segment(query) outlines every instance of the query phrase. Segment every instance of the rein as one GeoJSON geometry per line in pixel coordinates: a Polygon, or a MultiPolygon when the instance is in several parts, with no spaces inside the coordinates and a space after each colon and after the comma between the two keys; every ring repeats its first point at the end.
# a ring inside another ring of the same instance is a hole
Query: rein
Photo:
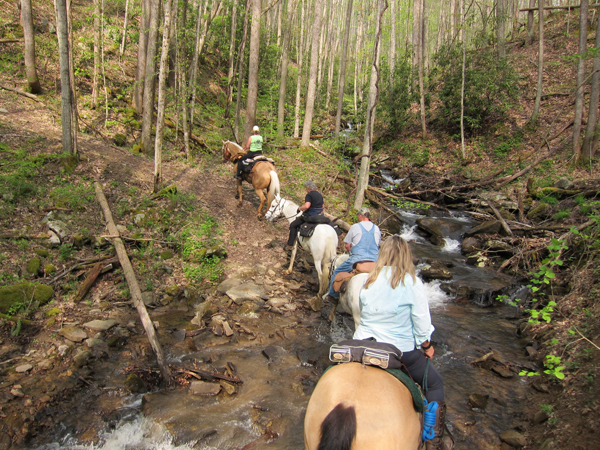
{"type": "MultiPolygon", "coordinates": [[[[287,220],[294,217],[298,216],[298,213],[294,214],[294,215],[287,217],[284,215],[283,215],[271,221],[277,222],[281,220],[287,220]]],[[[281,197],[280,198],[275,207],[275,211],[278,208],[285,199],[281,197]]],[[[283,214],[283,205],[281,208],[283,214]]]]}

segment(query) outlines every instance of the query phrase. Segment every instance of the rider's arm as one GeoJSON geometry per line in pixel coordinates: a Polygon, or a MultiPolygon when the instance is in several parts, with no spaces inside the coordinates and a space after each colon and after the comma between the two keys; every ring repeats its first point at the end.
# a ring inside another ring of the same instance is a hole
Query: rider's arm
{"type": "Polygon", "coordinates": [[[249,150],[251,143],[252,136],[251,135],[248,139],[247,143],[245,147],[245,150],[249,150]]]}
{"type": "Polygon", "coordinates": [[[348,252],[350,252],[352,245],[351,243],[345,243],[345,247],[348,252]]]}
{"type": "Polygon", "coordinates": [[[311,203],[309,202],[305,202],[305,204],[299,207],[298,210],[303,211],[305,211],[309,209],[311,205],[311,203]]]}

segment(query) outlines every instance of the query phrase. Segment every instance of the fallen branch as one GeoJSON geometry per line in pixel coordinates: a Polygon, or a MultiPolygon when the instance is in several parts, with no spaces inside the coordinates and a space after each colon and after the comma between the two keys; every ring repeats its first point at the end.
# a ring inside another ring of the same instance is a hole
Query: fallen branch
{"type": "Polygon", "coordinates": [[[17,39],[0,39],[0,44],[13,43],[18,43],[22,41],[18,39],[17,39]]]}
{"type": "Polygon", "coordinates": [[[215,372],[214,374],[210,372],[197,369],[193,369],[188,367],[184,367],[186,368],[180,369],[180,372],[189,374],[195,377],[204,379],[208,381],[214,381],[215,379],[219,379],[235,383],[243,384],[243,380],[237,377],[232,377],[215,372]]]}
{"type": "Polygon", "coordinates": [[[493,211],[495,215],[500,222],[502,226],[502,227],[506,232],[506,233],[512,237],[513,233],[511,229],[508,225],[505,220],[495,206],[490,202],[489,201],[489,206],[493,211]]]}
{"type": "Polygon", "coordinates": [[[42,103],[42,102],[36,95],[25,92],[15,88],[11,88],[0,84],[0,88],[13,92],[31,99],[37,102],[42,103]]]}
{"type": "Polygon", "coordinates": [[[15,233],[3,233],[1,234],[0,235],[0,239],[24,239],[29,240],[42,239],[46,239],[50,238],[51,235],[46,233],[38,235],[26,235],[15,233]]]}
{"type": "MultiPolygon", "coordinates": [[[[113,243],[121,264],[135,306],[138,311],[143,326],[145,330],[151,345],[156,355],[158,364],[164,381],[167,383],[171,383],[171,374],[168,366],[161,346],[158,340],[154,326],[149,316],[143,301],[141,291],[124,245],[120,237],[113,238],[113,243]]],[[[111,235],[119,236],[119,232],[115,224],[106,198],[99,183],[96,181],[94,185],[97,198],[102,208],[107,224],[108,230],[111,235]]]]}
{"type": "Polygon", "coordinates": [[[454,215],[446,208],[436,204],[415,199],[411,198],[408,198],[391,194],[383,190],[370,186],[368,186],[367,189],[379,193],[379,194],[387,197],[394,198],[411,202],[427,205],[444,211],[452,215],[454,215]]]}
{"type": "Polygon", "coordinates": [[[100,262],[95,264],[84,281],[80,286],[74,298],[74,302],[77,303],[81,301],[85,296],[88,292],[93,284],[96,280],[100,274],[102,269],[105,265],[100,262]]]}
{"type": "MultiPolygon", "coordinates": [[[[312,135],[311,134],[310,139],[319,139],[324,137],[324,135],[312,135]]],[[[294,140],[301,140],[302,138],[302,136],[298,136],[300,137],[293,137],[294,140]]]]}

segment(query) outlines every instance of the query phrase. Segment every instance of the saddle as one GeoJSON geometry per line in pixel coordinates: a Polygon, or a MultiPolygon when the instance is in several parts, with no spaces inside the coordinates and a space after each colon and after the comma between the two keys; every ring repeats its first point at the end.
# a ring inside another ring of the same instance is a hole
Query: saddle
{"type": "Polygon", "coordinates": [[[374,269],[376,262],[372,261],[359,261],[354,263],[352,272],[341,272],[337,274],[334,279],[333,285],[333,289],[335,292],[346,293],[348,283],[352,277],[358,274],[363,273],[370,273],[374,269]]]}
{"type": "Polygon", "coordinates": [[[265,156],[261,154],[254,157],[255,158],[250,158],[242,161],[242,172],[253,172],[255,165],[260,162],[269,162],[273,164],[274,164],[274,160],[265,156]]]}
{"type": "Polygon", "coordinates": [[[338,225],[330,222],[331,221],[324,216],[308,216],[313,218],[318,217],[323,217],[327,222],[322,221],[322,219],[315,219],[321,221],[313,222],[305,222],[300,225],[299,230],[299,235],[303,237],[310,237],[314,234],[314,230],[318,225],[325,224],[331,226],[335,230],[337,235],[340,236],[342,231],[338,225]]]}

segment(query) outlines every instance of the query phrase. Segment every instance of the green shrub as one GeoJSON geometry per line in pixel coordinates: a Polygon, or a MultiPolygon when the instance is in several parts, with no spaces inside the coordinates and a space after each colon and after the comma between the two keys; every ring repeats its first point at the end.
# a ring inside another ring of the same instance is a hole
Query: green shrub
{"type": "Polygon", "coordinates": [[[570,211],[564,210],[560,210],[562,211],[558,211],[554,216],[554,219],[557,221],[561,221],[565,219],[570,217],[570,211]]]}

